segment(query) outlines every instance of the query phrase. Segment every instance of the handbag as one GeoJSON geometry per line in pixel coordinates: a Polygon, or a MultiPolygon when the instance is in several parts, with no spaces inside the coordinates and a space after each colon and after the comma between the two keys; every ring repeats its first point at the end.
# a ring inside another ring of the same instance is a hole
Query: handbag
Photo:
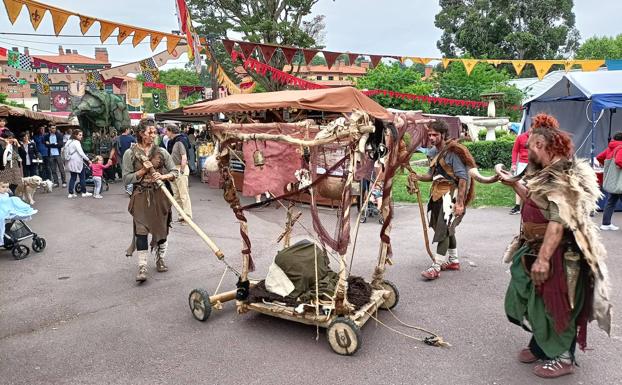
{"type": "Polygon", "coordinates": [[[605,160],[603,186],[603,190],[611,194],[622,194],[622,169],[616,165],[615,161],[616,153],[621,148],[620,146],[615,149],[613,154],[611,158],[605,160]]]}

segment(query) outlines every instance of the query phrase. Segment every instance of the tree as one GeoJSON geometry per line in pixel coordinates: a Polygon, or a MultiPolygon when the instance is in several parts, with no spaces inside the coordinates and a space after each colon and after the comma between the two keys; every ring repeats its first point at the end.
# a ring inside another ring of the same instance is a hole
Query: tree
{"type": "MultiPolygon", "coordinates": [[[[399,63],[395,63],[391,65],[386,65],[382,63],[372,69],[368,70],[365,76],[360,77],[356,82],[356,87],[360,89],[377,90],[384,90],[421,95],[429,95],[433,90],[433,84],[421,80],[423,74],[415,66],[407,67],[403,66],[399,63]]],[[[416,101],[400,99],[382,95],[375,95],[371,97],[386,108],[393,108],[407,110],[422,110],[427,111],[430,105],[416,101]]]]}
{"type": "Polygon", "coordinates": [[[579,47],[575,56],[578,59],[618,59],[622,58],[622,34],[620,34],[615,37],[592,37],[588,39],[579,47]]]}
{"type": "MultiPolygon", "coordinates": [[[[468,75],[462,63],[452,62],[445,71],[438,72],[436,76],[431,80],[434,84],[434,93],[440,97],[467,100],[482,100],[481,94],[496,93],[503,93],[504,95],[502,103],[497,103],[497,116],[507,116],[516,121],[521,114],[506,107],[520,104],[524,95],[520,90],[507,84],[511,77],[509,73],[504,70],[497,70],[491,64],[480,63],[475,66],[470,75],[468,75]]],[[[433,105],[430,112],[454,115],[472,115],[476,113],[484,116],[487,111],[483,110],[478,112],[463,106],[455,106],[433,105]]]]}
{"type": "MultiPolygon", "coordinates": [[[[304,19],[311,14],[312,7],[320,0],[262,0],[258,1],[222,0],[189,0],[188,5],[194,20],[197,24],[196,29],[202,36],[208,36],[215,60],[232,76],[234,65],[227,56],[219,40],[227,37],[227,31],[239,32],[245,40],[257,43],[276,44],[306,48],[312,47],[320,48],[324,38],[325,21],[323,15],[318,15],[310,20],[304,19]]],[[[265,77],[251,72],[250,75],[267,90],[276,90],[282,88],[280,84],[271,81],[269,76],[265,77]]],[[[270,64],[277,68],[283,68],[286,59],[281,55],[274,55],[270,64]]]]}
{"type": "Polygon", "coordinates": [[[575,17],[572,11],[574,0],[523,0],[519,1],[507,0],[440,0],[441,11],[435,16],[435,25],[444,31],[436,45],[446,57],[456,57],[467,54],[477,58],[504,59],[551,59],[570,54],[576,50],[580,36],[575,26],[575,17]]]}
{"type": "Polygon", "coordinates": [[[3,104],[16,107],[20,107],[24,108],[26,107],[24,104],[16,102],[13,101],[8,99],[8,95],[3,93],[0,93],[0,104],[3,104]]]}

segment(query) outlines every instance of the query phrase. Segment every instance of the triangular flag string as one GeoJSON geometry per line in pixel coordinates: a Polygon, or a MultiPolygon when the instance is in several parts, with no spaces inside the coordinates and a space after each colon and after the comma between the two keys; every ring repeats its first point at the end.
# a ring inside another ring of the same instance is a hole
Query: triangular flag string
{"type": "Polygon", "coordinates": [[[21,1],[11,0],[4,0],[5,7],[11,24],[14,24],[18,17],[21,12],[23,4],[21,1]]]}
{"type": "Polygon", "coordinates": [[[30,18],[32,26],[33,26],[34,30],[37,30],[46,12],[46,8],[37,4],[31,3],[26,3],[30,18]]]}
{"type": "Polygon", "coordinates": [[[109,38],[112,33],[117,27],[115,24],[100,21],[100,39],[101,43],[103,43],[109,38]]]}

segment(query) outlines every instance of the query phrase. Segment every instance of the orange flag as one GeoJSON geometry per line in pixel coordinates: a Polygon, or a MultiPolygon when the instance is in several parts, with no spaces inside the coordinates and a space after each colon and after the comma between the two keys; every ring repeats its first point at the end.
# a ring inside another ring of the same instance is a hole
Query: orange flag
{"type": "Polygon", "coordinates": [[[134,30],[131,28],[127,26],[123,25],[119,25],[118,28],[117,43],[120,44],[128,37],[131,35],[134,30]]]}
{"type": "Polygon", "coordinates": [[[528,61],[522,60],[513,60],[509,61],[511,62],[515,70],[517,75],[521,75],[520,74],[524,68],[527,62],[528,61]]]}
{"type": "Polygon", "coordinates": [[[138,29],[137,28],[134,32],[132,43],[135,48],[148,34],[148,32],[144,30],[138,29]]]}
{"type": "Polygon", "coordinates": [[[108,38],[109,38],[112,33],[117,27],[117,25],[99,20],[100,28],[100,39],[103,44],[108,38]]]}
{"type": "Polygon", "coordinates": [[[14,24],[22,9],[23,3],[15,0],[4,0],[5,7],[11,24],[14,24]]]}
{"type": "Polygon", "coordinates": [[[461,59],[461,61],[465,67],[468,76],[469,76],[476,65],[479,61],[476,59],[461,59]]]}
{"type": "Polygon", "coordinates": [[[67,22],[67,20],[71,14],[67,12],[65,12],[55,9],[50,9],[50,14],[51,12],[55,35],[58,36],[67,22]]]}
{"type": "Polygon", "coordinates": [[[84,16],[80,16],[80,28],[83,35],[86,34],[95,21],[95,19],[84,16]]]}
{"type": "Polygon", "coordinates": [[[541,81],[542,80],[552,66],[553,65],[559,63],[559,61],[551,60],[537,60],[531,62],[535,69],[538,77],[541,81]]]}
{"type": "Polygon", "coordinates": [[[30,3],[26,3],[27,8],[29,12],[31,23],[34,29],[37,30],[37,29],[44,17],[47,10],[46,8],[38,4],[30,3]]]}

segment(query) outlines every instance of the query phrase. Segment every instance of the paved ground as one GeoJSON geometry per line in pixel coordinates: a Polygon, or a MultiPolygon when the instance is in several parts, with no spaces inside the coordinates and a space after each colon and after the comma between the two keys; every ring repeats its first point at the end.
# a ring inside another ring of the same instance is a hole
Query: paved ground
{"type": "MultiPolygon", "coordinates": [[[[393,236],[396,262],[386,276],[398,285],[402,297],[394,312],[402,321],[434,330],[454,346],[446,349],[426,346],[395,333],[370,320],[362,330],[363,346],[354,357],[340,357],[330,350],[322,330],[316,342],[316,328],[257,314],[236,315],[231,303],[203,324],[192,317],[186,300],[192,288],[202,287],[213,293],[224,269],[189,227],[175,226],[170,237],[169,273],[157,274],[150,260],[152,276],[142,287],[134,282],[137,260],[124,257],[124,250],[129,242],[130,218],[126,211],[127,199],[116,184],[103,200],[85,199],[68,200],[61,191],[36,196],[39,213],[30,225],[49,241],[46,251],[16,262],[7,251],[0,253],[0,384],[10,384],[442,384],[510,384],[539,383],[530,373],[530,366],[517,363],[514,356],[526,343],[529,335],[505,320],[502,303],[509,273],[499,258],[518,227],[518,217],[506,215],[507,209],[471,209],[459,231],[464,270],[445,274],[436,282],[422,282],[417,276],[428,264],[423,245],[416,206],[398,206],[393,236]]],[[[591,350],[577,355],[581,366],[575,375],[545,384],[622,384],[622,368],[616,365],[622,351],[617,323],[610,338],[591,324],[588,340],[591,350]]],[[[233,215],[225,206],[219,193],[195,181],[191,187],[195,217],[202,228],[224,249],[230,261],[238,265],[239,241],[233,215]]],[[[254,276],[263,276],[277,248],[275,242],[285,211],[268,208],[248,216],[258,270],[254,276]]],[[[379,225],[372,220],[361,226],[353,272],[369,278],[376,258],[379,225]]],[[[616,262],[622,243],[621,233],[604,233],[604,241],[611,255],[609,265],[614,288],[619,281],[622,270],[616,262]]],[[[398,327],[397,321],[384,311],[379,318],[389,326],[398,327]]],[[[236,279],[228,274],[222,288],[233,289],[236,279]]],[[[622,298],[614,289],[613,302],[618,309],[622,298]]]]}

